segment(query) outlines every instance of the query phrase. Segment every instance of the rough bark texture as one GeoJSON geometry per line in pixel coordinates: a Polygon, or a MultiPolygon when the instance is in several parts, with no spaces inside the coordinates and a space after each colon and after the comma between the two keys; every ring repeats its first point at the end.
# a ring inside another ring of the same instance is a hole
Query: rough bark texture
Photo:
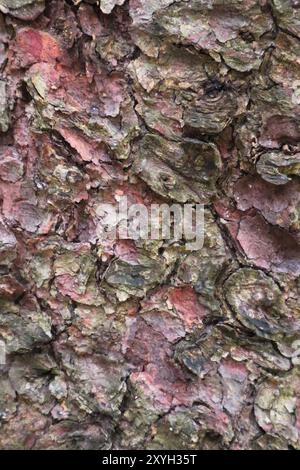
{"type": "Polygon", "coordinates": [[[0,366],[0,448],[25,449],[276,449],[300,448],[300,215],[300,2],[296,0],[52,0],[0,0],[0,132],[0,271],[0,340],[5,343],[6,363],[0,366]],[[189,202],[206,204],[205,244],[200,251],[188,252],[185,242],[98,239],[99,203],[116,201],[123,194],[133,203],[189,202]]]}

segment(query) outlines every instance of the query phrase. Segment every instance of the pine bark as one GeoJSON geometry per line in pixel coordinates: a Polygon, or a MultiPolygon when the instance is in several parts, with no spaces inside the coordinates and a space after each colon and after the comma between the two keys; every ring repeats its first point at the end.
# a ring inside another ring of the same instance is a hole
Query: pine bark
{"type": "Polygon", "coordinates": [[[0,0],[0,449],[300,449],[300,280],[300,2],[296,0],[0,0]],[[191,252],[186,240],[113,239],[98,234],[103,225],[101,204],[116,204],[123,195],[132,204],[205,204],[205,236],[203,248],[191,252]]]}

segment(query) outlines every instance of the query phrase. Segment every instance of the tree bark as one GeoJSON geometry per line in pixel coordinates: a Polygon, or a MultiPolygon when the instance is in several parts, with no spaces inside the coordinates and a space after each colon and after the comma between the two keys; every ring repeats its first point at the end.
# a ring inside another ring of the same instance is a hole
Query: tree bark
{"type": "Polygon", "coordinates": [[[300,243],[300,2],[295,0],[9,0],[0,0],[0,365],[0,448],[5,449],[300,449],[300,309],[299,305],[300,243]],[[142,203],[148,211],[153,205],[205,206],[204,245],[192,250],[186,238],[137,239],[107,236],[102,204],[116,205],[126,196],[129,205],[142,203]]]}

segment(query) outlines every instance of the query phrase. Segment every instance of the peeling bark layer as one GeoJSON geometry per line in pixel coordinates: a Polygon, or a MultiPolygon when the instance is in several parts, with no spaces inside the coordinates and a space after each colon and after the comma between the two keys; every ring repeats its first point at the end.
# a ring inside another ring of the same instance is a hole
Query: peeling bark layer
{"type": "Polygon", "coordinates": [[[0,311],[0,340],[7,356],[0,366],[0,448],[8,449],[300,449],[300,178],[300,2],[295,0],[45,0],[0,0],[0,311]],[[115,203],[125,194],[130,203],[205,203],[205,237],[203,249],[190,252],[184,240],[113,240],[99,238],[97,228],[101,222],[101,203],[115,203]]]}

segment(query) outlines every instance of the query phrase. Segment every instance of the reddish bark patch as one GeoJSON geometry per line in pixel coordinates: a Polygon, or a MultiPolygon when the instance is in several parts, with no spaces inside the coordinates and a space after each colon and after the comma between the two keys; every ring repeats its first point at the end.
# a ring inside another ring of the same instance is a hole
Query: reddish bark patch
{"type": "Polygon", "coordinates": [[[14,61],[20,67],[27,67],[38,62],[53,62],[61,56],[61,49],[56,39],[48,33],[29,28],[26,28],[19,31],[16,37],[14,61]]]}

